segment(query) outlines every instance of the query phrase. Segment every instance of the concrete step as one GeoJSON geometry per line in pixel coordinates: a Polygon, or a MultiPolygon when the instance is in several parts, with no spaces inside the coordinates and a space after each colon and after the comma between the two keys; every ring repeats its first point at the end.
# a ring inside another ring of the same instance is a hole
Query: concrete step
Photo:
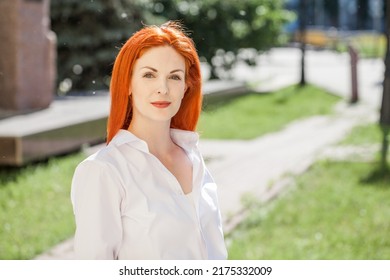
{"type": "Polygon", "coordinates": [[[87,97],[71,97],[56,99],[49,108],[31,113],[7,118],[0,121],[0,165],[22,166],[27,163],[45,159],[51,156],[62,154],[79,149],[84,144],[92,144],[104,141],[105,135],[105,126],[109,109],[108,104],[109,101],[107,93],[105,96],[87,97]]]}

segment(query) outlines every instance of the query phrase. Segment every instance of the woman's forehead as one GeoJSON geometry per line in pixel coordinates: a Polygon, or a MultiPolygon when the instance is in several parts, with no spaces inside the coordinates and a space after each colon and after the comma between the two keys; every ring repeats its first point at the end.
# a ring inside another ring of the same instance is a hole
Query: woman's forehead
{"type": "Polygon", "coordinates": [[[146,50],[137,60],[135,64],[135,68],[151,67],[156,69],[163,68],[171,68],[185,70],[185,61],[184,57],[177,52],[173,47],[169,46],[160,46],[156,47],[153,47],[146,50]]]}

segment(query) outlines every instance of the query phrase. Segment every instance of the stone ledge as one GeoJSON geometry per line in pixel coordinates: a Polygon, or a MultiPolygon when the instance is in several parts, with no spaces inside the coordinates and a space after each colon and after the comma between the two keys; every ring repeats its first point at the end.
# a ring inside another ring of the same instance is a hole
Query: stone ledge
{"type": "Polygon", "coordinates": [[[108,95],[104,97],[85,97],[58,99],[53,102],[49,108],[28,114],[20,115],[9,117],[0,121],[0,165],[21,166],[27,163],[45,159],[49,157],[78,150],[83,144],[92,144],[103,142],[105,138],[106,124],[109,107],[108,95]]]}
{"type": "Polygon", "coordinates": [[[204,106],[206,106],[216,102],[220,101],[221,99],[234,97],[248,93],[249,90],[247,85],[244,82],[231,80],[211,80],[203,85],[203,102],[204,106]]]}

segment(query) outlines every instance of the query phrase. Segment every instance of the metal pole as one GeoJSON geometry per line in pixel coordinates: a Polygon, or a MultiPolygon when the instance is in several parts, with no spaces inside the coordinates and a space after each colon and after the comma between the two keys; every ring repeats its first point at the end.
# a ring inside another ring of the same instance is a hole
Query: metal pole
{"type": "Polygon", "coordinates": [[[348,45],[348,49],[350,57],[351,73],[351,98],[350,103],[354,103],[358,102],[358,87],[357,72],[358,54],[355,48],[354,48],[350,45],[348,45]]]}

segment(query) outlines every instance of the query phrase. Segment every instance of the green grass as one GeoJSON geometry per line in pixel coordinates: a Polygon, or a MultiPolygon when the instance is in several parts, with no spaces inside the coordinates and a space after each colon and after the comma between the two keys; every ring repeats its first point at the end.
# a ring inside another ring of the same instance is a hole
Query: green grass
{"type": "Polygon", "coordinates": [[[383,135],[378,123],[373,123],[375,124],[368,124],[360,126],[355,127],[351,132],[340,144],[345,145],[353,145],[374,144],[381,143],[382,141],[383,135]]]}
{"type": "Polygon", "coordinates": [[[327,114],[331,113],[334,105],[340,99],[317,87],[309,85],[302,88],[295,86],[288,87],[271,94],[265,94],[253,93],[216,106],[211,106],[202,113],[198,129],[203,138],[224,139],[249,139],[261,136],[267,133],[279,130],[291,121],[302,118],[314,115],[327,114]]]}
{"type": "Polygon", "coordinates": [[[323,161],[316,164],[306,173],[297,178],[297,185],[274,202],[262,207],[258,206],[253,209],[251,215],[230,235],[229,259],[390,259],[390,202],[390,173],[383,174],[377,171],[374,163],[359,163],[323,161]]]}
{"type": "Polygon", "coordinates": [[[33,165],[20,169],[0,168],[0,259],[30,259],[72,235],[74,231],[74,226],[72,209],[70,199],[70,185],[75,166],[84,158],[84,154],[77,154],[50,160],[48,163],[42,163],[33,165]]]}

